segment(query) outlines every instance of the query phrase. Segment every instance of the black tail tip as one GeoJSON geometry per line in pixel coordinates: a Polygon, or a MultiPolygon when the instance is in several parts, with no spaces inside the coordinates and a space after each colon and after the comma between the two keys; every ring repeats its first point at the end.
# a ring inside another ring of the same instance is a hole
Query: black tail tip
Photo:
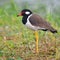
{"type": "Polygon", "coordinates": [[[57,33],[57,30],[53,30],[55,31],[50,31],[53,33],[57,33]]]}

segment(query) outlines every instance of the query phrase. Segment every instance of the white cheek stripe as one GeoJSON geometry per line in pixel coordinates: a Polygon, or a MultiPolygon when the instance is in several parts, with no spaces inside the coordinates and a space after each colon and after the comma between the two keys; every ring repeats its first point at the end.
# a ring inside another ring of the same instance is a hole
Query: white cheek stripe
{"type": "Polygon", "coordinates": [[[30,12],[26,11],[25,14],[30,14],[30,12]]]}
{"type": "Polygon", "coordinates": [[[46,28],[42,28],[38,26],[34,26],[30,23],[29,18],[33,15],[31,14],[27,19],[27,23],[25,25],[29,28],[35,30],[41,29],[45,29],[46,28]]]}

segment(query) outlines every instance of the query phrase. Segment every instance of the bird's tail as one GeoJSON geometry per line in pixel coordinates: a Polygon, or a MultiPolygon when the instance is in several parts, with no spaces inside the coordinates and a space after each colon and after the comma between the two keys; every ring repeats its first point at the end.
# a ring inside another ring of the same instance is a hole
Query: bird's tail
{"type": "Polygon", "coordinates": [[[53,33],[57,33],[57,30],[51,27],[50,31],[53,33]]]}

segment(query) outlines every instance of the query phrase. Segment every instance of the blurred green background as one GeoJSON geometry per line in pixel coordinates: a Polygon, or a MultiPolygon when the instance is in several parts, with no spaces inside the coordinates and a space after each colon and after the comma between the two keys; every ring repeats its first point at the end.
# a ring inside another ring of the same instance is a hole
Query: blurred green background
{"type": "Polygon", "coordinates": [[[60,0],[0,0],[0,60],[46,60],[44,59],[49,60],[60,60],[60,0]],[[39,33],[39,53],[38,57],[35,53],[35,39],[34,32],[32,30],[28,29],[23,25],[21,21],[22,21],[22,17],[17,17],[17,13],[18,15],[22,9],[26,9],[26,8],[31,10],[32,11],[34,12],[32,13],[36,13],[38,14],[51,23],[52,26],[56,29],[57,29],[58,33],[57,34],[53,34],[49,32],[46,32],[46,33],[42,31],[38,31],[39,33]]]}

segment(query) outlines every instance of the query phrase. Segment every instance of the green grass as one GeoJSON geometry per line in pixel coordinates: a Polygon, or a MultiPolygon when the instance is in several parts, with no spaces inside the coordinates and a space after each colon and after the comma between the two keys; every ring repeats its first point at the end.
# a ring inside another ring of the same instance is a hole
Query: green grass
{"type": "Polygon", "coordinates": [[[11,5],[7,5],[2,7],[0,7],[0,60],[45,60],[43,59],[50,60],[60,60],[60,25],[59,21],[60,23],[60,18],[58,17],[57,16],[54,20],[53,16],[52,16],[49,14],[47,14],[47,18],[46,18],[52,25],[54,27],[58,30],[58,33],[53,35],[52,33],[48,32],[46,33],[42,31],[38,31],[39,33],[39,53],[37,56],[35,53],[35,40],[34,31],[31,30],[26,28],[22,23],[22,21],[21,23],[22,17],[17,17],[18,11],[17,13],[18,10],[16,6],[15,7],[14,3],[11,3],[11,5]]]}

